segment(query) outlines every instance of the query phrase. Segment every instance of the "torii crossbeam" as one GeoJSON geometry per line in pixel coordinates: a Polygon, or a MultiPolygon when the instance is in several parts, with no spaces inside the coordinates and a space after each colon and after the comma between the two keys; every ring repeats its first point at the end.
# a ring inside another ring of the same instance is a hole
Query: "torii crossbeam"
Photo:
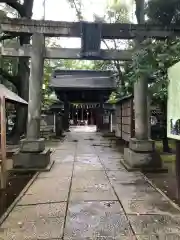
{"type": "MultiPolygon", "coordinates": [[[[50,36],[73,37],[81,37],[81,22],[65,22],[41,20],[17,19],[3,19],[0,24],[0,28],[2,32],[13,33],[18,35],[20,33],[24,33],[32,35],[34,33],[41,33],[46,36],[50,36]]],[[[180,26],[173,24],[167,26],[147,24],[128,24],[116,23],[112,24],[106,23],[101,23],[102,32],[101,37],[104,39],[133,39],[139,36],[146,38],[152,38],[161,39],[174,37],[180,35],[180,26]]]]}

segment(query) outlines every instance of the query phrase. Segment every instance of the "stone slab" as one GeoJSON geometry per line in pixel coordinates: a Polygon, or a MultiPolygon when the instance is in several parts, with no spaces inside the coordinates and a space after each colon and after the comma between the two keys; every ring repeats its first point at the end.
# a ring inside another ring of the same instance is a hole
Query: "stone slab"
{"type": "Polygon", "coordinates": [[[99,190],[104,191],[111,190],[112,188],[109,182],[108,181],[104,181],[89,179],[73,178],[71,189],[71,191],[80,191],[78,192],[87,191],[85,192],[90,191],[95,191],[99,190]]]}
{"type": "Polygon", "coordinates": [[[14,240],[27,239],[31,240],[36,239],[41,239],[45,240],[54,239],[59,239],[61,238],[63,234],[64,218],[39,218],[35,221],[27,221],[22,222],[21,217],[19,217],[13,222],[5,222],[1,227],[0,235],[0,239],[5,240],[9,240],[13,239],[14,240]]]}
{"type": "Polygon", "coordinates": [[[155,149],[155,143],[154,141],[150,139],[146,140],[139,140],[135,138],[131,138],[129,142],[129,148],[134,151],[137,152],[153,152],[155,149]]]}
{"type": "Polygon", "coordinates": [[[83,172],[90,171],[103,171],[103,166],[99,163],[95,164],[79,163],[75,163],[74,170],[74,172],[80,172],[85,171],[83,172]]]}
{"type": "Polygon", "coordinates": [[[144,175],[142,173],[138,172],[134,172],[120,171],[108,171],[107,174],[112,184],[125,183],[130,183],[139,184],[139,183],[143,184],[147,184],[149,185],[145,179],[144,180],[144,175]]]}
{"type": "Polygon", "coordinates": [[[49,189],[42,191],[37,192],[39,193],[31,194],[25,194],[22,198],[18,203],[19,206],[25,205],[40,204],[64,202],[67,201],[68,197],[68,193],[69,189],[65,190],[58,191],[52,190],[47,190],[49,189]]]}
{"type": "Polygon", "coordinates": [[[155,198],[151,197],[153,198],[147,198],[144,200],[133,199],[129,200],[121,198],[121,203],[127,215],[128,214],[139,214],[137,215],[144,214],[161,214],[166,215],[170,214],[176,216],[174,215],[179,215],[180,217],[180,212],[170,204],[170,202],[164,199],[162,198],[164,197],[159,198],[155,198]]]}
{"type": "MultiPolygon", "coordinates": [[[[133,240],[137,240],[135,236],[131,235],[133,236],[128,236],[108,237],[108,239],[107,238],[106,236],[100,236],[94,237],[96,236],[90,237],[64,237],[63,240],[133,240]]],[[[51,240],[55,240],[57,239],[53,239],[51,240]]],[[[177,240],[179,240],[178,238],[177,240]]]]}
{"type": "MultiPolygon", "coordinates": [[[[70,168],[64,168],[60,169],[51,169],[51,171],[49,172],[45,172],[41,173],[40,177],[43,178],[56,178],[56,179],[61,177],[62,178],[70,178],[72,175],[72,169],[70,168]],[[63,170],[68,169],[65,171],[63,170]]],[[[57,163],[53,164],[56,165],[56,164],[57,163]]]]}
{"type": "Polygon", "coordinates": [[[140,216],[134,215],[128,215],[129,220],[132,227],[136,235],[150,235],[148,236],[155,235],[161,235],[172,234],[176,234],[180,235],[180,227],[179,229],[180,223],[180,218],[176,216],[165,215],[161,215],[155,214],[157,215],[138,215],[140,216]]]}
{"type": "Polygon", "coordinates": [[[69,205],[69,209],[68,214],[66,219],[65,232],[65,238],[69,237],[74,238],[81,239],[85,239],[89,237],[89,239],[100,239],[106,237],[105,239],[110,239],[112,238],[117,239],[121,239],[121,236],[126,236],[130,238],[133,234],[132,233],[128,222],[118,202],[107,201],[105,202],[88,202],[72,203],[69,205]]]}
{"type": "Polygon", "coordinates": [[[85,172],[83,171],[75,171],[73,175],[76,178],[81,178],[83,180],[85,178],[90,180],[91,179],[99,181],[99,180],[102,181],[106,181],[108,180],[106,175],[104,171],[100,171],[96,170],[97,171],[90,170],[85,172]]]}
{"type": "Polygon", "coordinates": [[[124,166],[120,163],[120,160],[119,163],[113,163],[115,162],[108,163],[104,162],[106,163],[103,163],[103,165],[107,172],[108,171],[114,171],[112,170],[116,171],[120,170],[124,170],[124,166]]]}
{"type": "Polygon", "coordinates": [[[150,201],[154,198],[158,198],[161,199],[161,194],[154,189],[154,188],[147,184],[141,183],[130,183],[126,182],[128,183],[120,183],[116,184],[114,183],[113,185],[117,195],[119,198],[121,202],[121,200],[128,201],[135,200],[150,201]]]}
{"type": "Polygon", "coordinates": [[[16,206],[10,214],[8,219],[6,221],[5,219],[4,225],[10,225],[16,222],[21,221],[22,223],[26,221],[36,221],[40,218],[61,218],[65,217],[66,209],[66,204],[68,203],[62,202],[60,203],[54,203],[34,205],[20,206],[16,206]]]}
{"type": "Polygon", "coordinates": [[[139,240],[180,240],[180,235],[171,233],[167,234],[155,235],[136,235],[136,239],[139,240]]]}
{"type": "Polygon", "coordinates": [[[45,149],[43,152],[37,153],[30,153],[20,152],[20,151],[15,154],[14,153],[13,160],[13,168],[23,169],[42,169],[47,167],[50,162],[50,151],[49,149],[45,149]]]}
{"type": "Polygon", "coordinates": [[[107,190],[95,189],[87,190],[89,189],[82,191],[72,191],[70,195],[70,200],[71,202],[84,201],[109,201],[113,200],[117,201],[117,197],[116,196],[112,190],[107,190]]]}
{"type": "Polygon", "coordinates": [[[39,178],[39,175],[38,177],[34,183],[31,186],[26,193],[27,194],[31,195],[36,194],[42,193],[42,194],[47,191],[49,191],[49,193],[58,192],[60,193],[62,191],[67,191],[68,188],[69,190],[70,182],[71,178],[61,178],[57,179],[49,178],[39,178]]]}
{"type": "Polygon", "coordinates": [[[32,139],[34,140],[28,139],[24,139],[20,141],[20,151],[26,153],[39,153],[44,151],[45,147],[45,140],[42,138],[38,139],[32,139]]]}

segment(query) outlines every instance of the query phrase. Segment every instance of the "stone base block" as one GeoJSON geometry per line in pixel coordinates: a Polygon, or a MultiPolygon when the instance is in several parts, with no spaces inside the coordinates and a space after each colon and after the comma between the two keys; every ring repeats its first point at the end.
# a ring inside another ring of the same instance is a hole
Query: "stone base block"
{"type": "Polygon", "coordinates": [[[28,153],[19,151],[18,152],[14,154],[13,159],[13,168],[17,168],[32,169],[38,169],[46,168],[47,166],[50,162],[50,151],[49,149],[45,149],[43,152],[37,153],[34,152],[33,154],[32,152],[28,153]]]}
{"type": "Polygon", "coordinates": [[[155,144],[153,140],[150,139],[146,140],[139,140],[135,138],[131,138],[129,143],[129,147],[132,151],[139,152],[154,152],[155,148],[155,144]]]}
{"type": "Polygon", "coordinates": [[[25,139],[21,140],[20,151],[23,153],[39,153],[44,151],[45,149],[45,142],[43,138],[39,138],[41,139],[32,139],[34,140],[25,139]]]}
{"type": "Polygon", "coordinates": [[[155,152],[143,153],[144,152],[139,153],[135,152],[128,148],[125,148],[124,151],[124,160],[130,167],[135,168],[141,168],[139,169],[148,168],[162,168],[162,162],[160,157],[158,153],[154,151],[155,152]]]}

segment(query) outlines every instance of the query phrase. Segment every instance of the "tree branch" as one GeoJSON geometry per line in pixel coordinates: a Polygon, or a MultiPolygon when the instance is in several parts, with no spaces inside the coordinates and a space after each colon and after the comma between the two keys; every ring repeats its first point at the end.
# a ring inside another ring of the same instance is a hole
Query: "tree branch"
{"type": "Polygon", "coordinates": [[[5,71],[1,68],[0,69],[0,75],[4,78],[6,79],[12,83],[17,87],[18,83],[18,76],[13,76],[7,72],[5,71]]]}
{"type": "Polygon", "coordinates": [[[14,35],[7,34],[0,36],[0,42],[5,40],[12,39],[16,38],[18,36],[14,35]]]}
{"type": "Polygon", "coordinates": [[[20,15],[21,17],[25,17],[26,14],[24,6],[21,4],[16,0],[0,0],[0,3],[5,3],[16,10],[20,15]]]}
{"type": "Polygon", "coordinates": [[[79,21],[83,20],[83,18],[81,10],[79,9],[78,8],[76,1],[77,0],[69,0],[70,5],[75,9],[77,17],[79,21]]]}

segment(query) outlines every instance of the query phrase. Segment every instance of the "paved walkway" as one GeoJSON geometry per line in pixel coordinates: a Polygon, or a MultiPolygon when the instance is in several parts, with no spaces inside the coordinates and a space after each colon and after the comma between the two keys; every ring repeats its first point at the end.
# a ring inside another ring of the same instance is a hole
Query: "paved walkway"
{"type": "Polygon", "coordinates": [[[127,240],[131,239],[146,240],[164,239],[176,240],[180,239],[180,212],[165,198],[146,181],[142,174],[138,172],[134,173],[128,173],[120,163],[119,159],[122,157],[112,145],[110,148],[108,140],[93,132],[93,128],[83,127],[79,127],[72,130],[67,136],[64,142],[59,144],[53,155],[55,163],[50,172],[40,173],[36,180],[30,187],[1,226],[0,231],[0,240],[48,239],[83,240],[110,240],[114,239],[119,240],[127,240]]]}

